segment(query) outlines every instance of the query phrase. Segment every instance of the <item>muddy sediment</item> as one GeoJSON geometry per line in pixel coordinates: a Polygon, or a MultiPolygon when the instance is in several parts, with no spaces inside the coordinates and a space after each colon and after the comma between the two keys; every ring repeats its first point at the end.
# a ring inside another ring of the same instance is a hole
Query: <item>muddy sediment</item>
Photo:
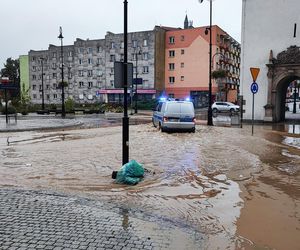
{"type": "Polygon", "coordinates": [[[143,181],[135,186],[116,185],[111,178],[111,171],[120,169],[122,160],[122,132],[120,126],[92,129],[70,130],[62,132],[34,132],[12,133],[0,136],[1,159],[0,176],[0,187],[16,187],[36,189],[49,189],[87,196],[108,202],[116,203],[137,214],[141,213],[164,218],[182,226],[190,227],[208,236],[206,249],[227,249],[243,248],[254,249],[258,248],[295,249],[299,246],[299,207],[300,185],[299,179],[300,161],[297,137],[283,132],[277,133],[262,127],[256,127],[255,136],[251,136],[251,128],[246,126],[242,129],[232,128],[197,126],[197,133],[161,133],[149,124],[130,126],[130,140],[129,145],[130,159],[134,159],[143,164],[147,170],[143,181]]]}

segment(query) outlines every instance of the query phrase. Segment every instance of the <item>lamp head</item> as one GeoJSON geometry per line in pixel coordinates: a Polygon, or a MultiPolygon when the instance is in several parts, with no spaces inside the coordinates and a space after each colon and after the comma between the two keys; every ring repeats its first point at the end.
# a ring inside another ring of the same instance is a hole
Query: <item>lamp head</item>
{"type": "Polygon", "coordinates": [[[60,25],[59,32],[60,33],[58,37],[59,39],[63,39],[64,38],[62,34],[62,27],[60,25]]]}

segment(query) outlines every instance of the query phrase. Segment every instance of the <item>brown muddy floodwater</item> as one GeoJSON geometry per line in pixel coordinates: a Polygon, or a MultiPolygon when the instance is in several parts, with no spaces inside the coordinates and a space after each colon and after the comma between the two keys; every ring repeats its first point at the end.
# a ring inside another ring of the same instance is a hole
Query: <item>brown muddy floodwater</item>
{"type": "Polygon", "coordinates": [[[205,249],[300,249],[300,217],[299,213],[300,189],[299,175],[300,171],[300,136],[284,132],[277,132],[268,127],[256,126],[254,136],[251,136],[251,127],[233,128],[198,126],[196,133],[161,133],[149,124],[130,126],[130,158],[142,163],[147,170],[144,180],[135,186],[116,185],[111,178],[111,171],[120,169],[122,160],[122,131],[120,127],[74,130],[58,132],[29,132],[0,134],[1,157],[0,162],[0,187],[40,189],[48,189],[86,196],[122,206],[137,212],[163,218],[184,227],[188,227],[206,236],[203,240],[205,249]]]}

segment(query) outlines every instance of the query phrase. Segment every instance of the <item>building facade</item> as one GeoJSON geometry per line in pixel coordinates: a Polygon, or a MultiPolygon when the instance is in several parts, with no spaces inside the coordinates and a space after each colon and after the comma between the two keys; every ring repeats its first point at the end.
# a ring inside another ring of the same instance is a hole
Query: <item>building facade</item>
{"type": "MultiPolygon", "coordinates": [[[[114,61],[124,61],[124,49],[123,34],[115,34],[108,31],[104,39],[93,40],[89,40],[76,39],[73,45],[63,46],[63,65],[62,63],[61,50],[61,46],[49,45],[48,50],[30,51],[28,56],[29,66],[29,82],[31,99],[32,103],[38,104],[42,104],[42,90],[43,88],[45,104],[61,104],[62,64],[64,69],[65,99],[70,97],[77,103],[117,102],[123,103],[123,89],[116,88],[114,82],[114,61]]],[[[164,73],[159,66],[164,64],[164,56],[160,52],[164,47],[165,29],[156,26],[154,30],[128,33],[128,62],[133,64],[133,77],[142,78],[142,84],[137,85],[138,99],[150,99],[154,98],[157,92],[163,89],[164,73]]],[[[132,85],[133,89],[129,88],[129,92],[135,92],[136,86],[132,85]]]]}
{"type": "Polygon", "coordinates": [[[299,11],[300,7],[300,1],[296,0],[266,0],[262,1],[258,0],[243,0],[242,27],[241,82],[241,94],[244,100],[245,105],[244,119],[252,119],[252,94],[250,87],[253,81],[250,72],[251,67],[259,68],[260,72],[256,81],[259,87],[258,92],[255,96],[254,120],[274,122],[285,120],[285,99],[288,86],[294,81],[300,79],[300,35],[299,33],[300,19],[299,11]]]}
{"type": "MultiPolygon", "coordinates": [[[[166,44],[165,59],[166,57],[165,72],[166,94],[171,97],[178,98],[183,98],[190,97],[194,102],[196,107],[208,107],[209,77],[209,35],[205,33],[206,27],[195,28],[187,25],[187,17],[185,23],[185,29],[170,30],[166,32],[166,44]]],[[[219,100],[236,102],[239,88],[240,54],[240,44],[215,24],[212,28],[212,69],[213,75],[218,76],[218,72],[223,74],[213,79],[212,84],[212,96],[213,100],[219,100]]]]}

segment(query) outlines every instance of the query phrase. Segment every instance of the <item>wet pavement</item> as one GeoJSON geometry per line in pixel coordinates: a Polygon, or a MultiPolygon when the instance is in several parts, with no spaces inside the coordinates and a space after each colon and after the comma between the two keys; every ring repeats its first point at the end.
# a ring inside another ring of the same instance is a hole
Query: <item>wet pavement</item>
{"type": "MultiPolygon", "coordinates": [[[[253,137],[249,125],[226,127],[197,125],[195,133],[161,133],[150,124],[146,116],[142,120],[148,123],[130,127],[130,159],[134,159],[143,164],[147,170],[143,181],[134,187],[116,184],[111,178],[111,171],[119,169],[122,161],[122,130],[118,123],[102,127],[92,128],[98,118],[90,117],[91,121],[84,126],[92,129],[80,129],[60,131],[40,131],[10,132],[0,134],[0,195],[4,211],[0,216],[1,229],[8,227],[12,233],[4,230],[8,244],[13,242],[14,235],[19,235],[16,241],[38,239],[32,249],[38,249],[38,242],[61,242],[55,247],[88,249],[88,245],[69,245],[76,239],[66,233],[65,225],[70,225],[73,217],[78,218],[78,223],[71,231],[74,237],[80,232],[78,228],[83,223],[97,222],[83,232],[93,237],[90,247],[102,248],[111,249],[111,242],[117,241],[115,235],[121,235],[125,246],[114,244],[115,249],[137,249],[141,246],[146,248],[171,249],[299,249],[300,241],[299,237],[300,225],[299,207],[300,203],[300,147],[299,124],[265,125],[256,125],[253,137]],[[43,228],[40,224],[45,225],[44,215],[47,216],[46,224],[54,221],[55,227],[43,228]],[[28,221],[36,233],[30,231],[22,234],[28,221]],[[105,224],[105,215],[115,227],[115,231],[105,224]],[[132,237],[143,244],[132,245],[132,237]],[[105,243],[96,241],[95,232],[100,239],[104,239],[105,243]],[[31,222],[32,215],[37,215],[36,221],[31,222]],[[63,236],[56,238],[60,231],[64,232],[63,236]],[[60,230],[59,224],[63,224],[60,230]],[[9,219],[5,220],[7,214],[9,219]]],[[[106,119],[116,120],[112,116],[106,119]]]]}

